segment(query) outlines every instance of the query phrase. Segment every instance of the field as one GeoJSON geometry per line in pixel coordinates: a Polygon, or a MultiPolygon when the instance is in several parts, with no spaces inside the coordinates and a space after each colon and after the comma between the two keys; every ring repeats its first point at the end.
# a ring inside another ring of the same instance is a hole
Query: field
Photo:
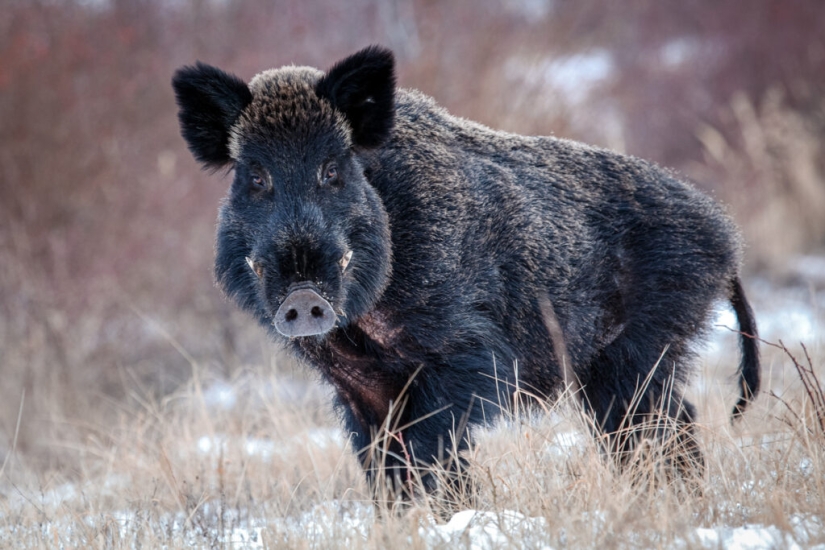
{"type": "MultiPolygon", "coordinates": [[[[754,408],[733,427],[727,416],[736,391],[730,382],[737,357],[731,314],[721,307],[716,331],[701,355],[700,370],[689,393],[700,409],[701,436],[709,469],[697,493],[676,480],[660,485],[636,482],[639,471],[618,473],[606,462],[570,396],[546,405],[544,414],[508,414],[492,428],[476,432],[476,444],[466,456],[476,492],[448,510],[439,499],[420,499],[408,508],[374,507],[359,467],[329,407],[328,390],[309,378],[307,370],[272,354],[269,361],[239,367],[229,379],[193,359],[162,327],[154,326],[189,363],[192,379],[180,389],[158,400],[125,372],[128,399],[108,409],[110,414],[74,426],[72,418],[49,418],[63,433],[49,445],[60,466],[34,468],[15,452],[15,439],[8,440],[0,485],[0,546],[18,548],[440,548],[637,548],[825,548],[825,411],[823,397],[821,290],[805,299],[804,291],[773,291],[771,308],[760,303],[765,296],[753,291],[767,337],[779,339],[783,332],[808,331],[808,346],[788,343],[787,351],[763,344],[765,388],[754,408]]],[[[640,471],[656,471],[650,464],[641,464],[640,471]]]]}
{"type": "Polygon", "coordinates": [[[825,13],[819,0],[733,2],[489,0],[350,0],[3,0],[0,23],[0,548],[724,548],[825,548],[825,39],[825,13]],[[649,159],[675,171],[727,206],[746,242],[743,280],[763,337],[763,393],[742,420],[731,426],[737,346],[732,314],[722,307],[709,341],[697,345],[698,360],[688,396],[699,408],[700,437],[709,468],[697,487],[661,478],[656,467],[641,460],[638,470],[619,473],[606,461],[571,395],[528,414],[510,410],[498,424],[476,432],[474,447],[464,456],[474,489],[448,508],[442,498],[418,498],[411,506],[376,505],[324,388],[309,369],[286,358],[214,286],[212,271],[216,208],[232,176],[200,172],[180,136],[170,78],[175,69],[200,59],[249,79],[261,70],[295,62],[322,68],[372,42],[391,47],[397,56],[399,85],[428,93],[452,113],[507,131],[575,139],[649,159]]]}

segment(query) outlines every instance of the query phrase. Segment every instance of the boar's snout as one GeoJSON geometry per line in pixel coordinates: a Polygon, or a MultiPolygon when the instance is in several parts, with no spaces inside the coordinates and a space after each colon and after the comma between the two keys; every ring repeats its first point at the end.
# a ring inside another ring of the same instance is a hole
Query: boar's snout
{"type": "Polygon", "coordinates": [[[309,288],[299,288],[290,292],[277,311],[273,323],[276,329],[283,335],[289,337],[300,337],[324,334],[334,327],[336,320],[336,316],[330,303],[313,290],[309,288]]]}

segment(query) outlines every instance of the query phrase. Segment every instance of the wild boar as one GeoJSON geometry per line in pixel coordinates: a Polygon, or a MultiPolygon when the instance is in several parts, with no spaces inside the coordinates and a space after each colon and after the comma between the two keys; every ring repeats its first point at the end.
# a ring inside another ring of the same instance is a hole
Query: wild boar
{"type": "MultiPolygon", "coordinates": [[[[740,415],[759,389],[759,361],[754,318],[740,283],[741,238],[722,207],[669,172],[640,159],[554,137],[528,137],[502,132],[451,115],[422,93],[396,87],[392,52],[371,46],[337,63],[328,71],[292,66],[261,72],[248,83],[205,63],[181,68],[173,77],[182,133],[193,155],[208,169],[232,167],[235,177],[219,213],[215,270],[218,285],[292,353],[317,370],[334,388],[343,423],[371,478],[381,465],[398,486],[411,482],[413,468],[435,464],[467,446],[470,427],[488,422],[512,401],[516,388],[532,399],[548,399],[572,387],[607,442],[605,449],[622,463],[640,436],[632,430],[658,418],[657,439],[673,439],[678,467],[701,471],[703,460],[693,429],[694,407],[682,397],[692,360],[692,345],[705,334],[717,300],[730,300],[741,330],[740,398],[733,415],[740,415]]],[[[422,478],[428,490],[437,484],[425,468],[422,478]]]]}

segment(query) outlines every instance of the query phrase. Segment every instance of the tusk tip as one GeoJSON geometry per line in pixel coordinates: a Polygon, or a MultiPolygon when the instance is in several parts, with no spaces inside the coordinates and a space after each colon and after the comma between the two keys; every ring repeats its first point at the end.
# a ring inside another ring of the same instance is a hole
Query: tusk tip
{"type": "Polygon", "coordinates": [[[339,261],[342,271],[345,271],[348,265],[349,264],[353,254],[353,251],[349,249],[339,261]]]}

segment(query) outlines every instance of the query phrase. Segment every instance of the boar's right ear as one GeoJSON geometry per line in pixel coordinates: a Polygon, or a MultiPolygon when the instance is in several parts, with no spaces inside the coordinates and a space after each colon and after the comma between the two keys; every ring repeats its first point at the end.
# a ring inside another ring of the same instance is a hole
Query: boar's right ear
{"type": "Polygon", "coordinates": [[[195,158],[206,167],[217,169],[231,162],[228,145],[230,130],[243,110],[252,100],[252,95],[246,83],[237,77],[207,64],[198,62],[195,66],[185,66],[175,72],[172,82],[179,108],[178,116],[182,134],[195,158]]]}
{"type": "Polygon", "coordinates": [[[386,141],[390,134],[394,121],[394,94],[395,90],[394,57],[390,50],[376,46],[370,46],[344,59],[333,66],[316,86],[316,93],[330,101],[334,107],[343,113],[351,126],[353,142],[356,146],[367,148],[378,147],[386,141]]]}

